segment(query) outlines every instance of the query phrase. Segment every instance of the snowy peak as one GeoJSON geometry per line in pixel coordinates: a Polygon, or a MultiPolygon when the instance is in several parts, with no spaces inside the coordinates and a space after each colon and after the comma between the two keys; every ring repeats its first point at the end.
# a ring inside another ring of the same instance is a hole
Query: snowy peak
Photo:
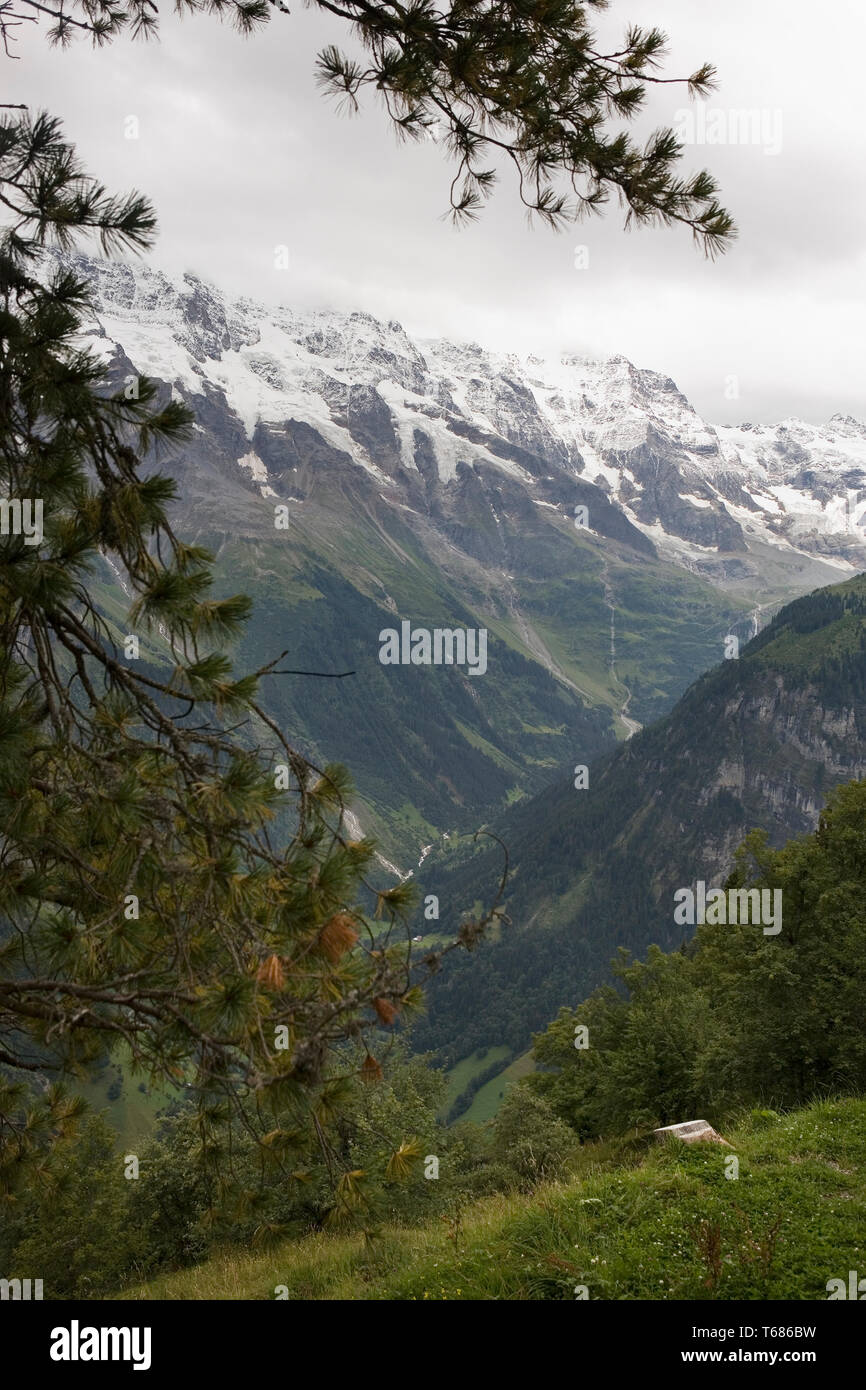
{"type": "Polygon", "coordinates": [[[482,477],[493,469],[548,515],[549,525],[570,524],[577,482],[590,511],[614,507],[626,529],[643,533],[666,558],[724,584],[758,572],[771,554],[805,573],[810,558],[827,567],[824,583],[866,566],[866,425],[845,414],[816,426],[793,418],[773,425],[714,426],[701,418],[668,375],[636,366],[620,355],[601,361],[573,354],[551,359],[488,351],[475,344],[412,340],[400,325],[362,312],[300,311],[229,298],[191,273],[174,280],[151,268],[77,257],[74,263],[93,285],[93,346],[109,361],[120,356],[195,402],[219,402],[226,416],[221,443],[244,484],[264,498],[285,496],[300,453],[321,468],[349,463],[373,479],[386,499],[435,519],[452,506],[470,471],[482,477]]]}

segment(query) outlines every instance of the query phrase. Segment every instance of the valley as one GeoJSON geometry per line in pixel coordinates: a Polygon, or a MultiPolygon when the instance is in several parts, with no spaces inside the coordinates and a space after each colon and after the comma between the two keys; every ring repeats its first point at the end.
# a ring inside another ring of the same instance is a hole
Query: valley
{"type": "MultiPolygon", "coordinates": [[[[196,431],[170,465],[179,482],[175,521],[184,537],[212,548],[225,593],[241,588],[255,599],[252,619],[236,659],[254,668],[288,647],[294,669],[354,672],[344,681],[272,678],[266,707],[308,757],[347,764],[355,781],[351,833],[376,836],[383,875],[417,878],[442,897],[444,932],[491,887],[494,856],[465,861],[464,839],[481,824],[493,824],[513,855],[507,905],[516,925],[486,953],[456,962],[431,987],[431,1018],[417,1028],[417,1043],[451,1064],[481,1047],[503,1048],[509,1066],[557,1004],[602,978],[615,945],[673,939],[656,911],[662,874],[652,861],[663,843],[680,878],[696,854],[712,872],[751,825],[765,825],[776,837],[812,827],[822,796],[813,731],[767,744],[761,731],[780,697],[734,692],[732,662],[712,676],[732,635],[745,650],[790,599],[853,575],[866,563],[866,428],[853,419],[718,428],[700,419],[670,379],[621,359],[540,361],[450,342],[413,342],[399,326],[362,314],[302,313],[230,300],[192,275],[175,282],[156,271],[80,259],[94,289],[92,342],[117,382],[147,370],[196,411],[196,431]],[[378,635],[408,622],[487,633],[490,669],[473,676],[457,667],[381,667],[378,635]],[[701,708],[717,688],[745,741],[720,762],[731,735],[701,708]],[[576,763],[592,767],[591,795],[582,811],[565,776],[576,763]],[[466,1013],[465,991],[498,1001],[466,1013]],[[289,505],[289,530],[274,528],[275,506],[289,505]],[[671,732],[684,726],[702,738],[691,748],[671,732]]],[[[858,755],[826,765],[821,786],[859,773],[858,755]]],[[[106,573],[106,603],[125,579],[116,570],[106,573]]]]}

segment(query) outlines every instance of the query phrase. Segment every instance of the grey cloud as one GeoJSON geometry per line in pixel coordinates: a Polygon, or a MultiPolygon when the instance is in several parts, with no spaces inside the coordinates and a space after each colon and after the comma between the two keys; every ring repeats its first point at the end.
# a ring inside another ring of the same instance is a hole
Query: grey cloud
{"type": "MultiPolygon", "coordinates": [[[[355,119],[341,116],[318,93],[313,78],[314,53],[324,42],[348,38],[339,22],[306,10],[276,17],[265,32],[245,42],[211,19],[165,17],[160,45],[121,43],[95,53],[79,42],[66,52],[48,50],[43,33],[23,36],[20,62],[7,63],[7,100],[24,100],[62,116],[88,167],[111,188],[139,187],[154,199],[162,233],[153,260],[173,270],[193,269],[237,294],[308,305],[362,309],[402,321],[416,335],[475,339],[499,348],[618,352],[673,376],[703,415],[721,422],[866,412],[861,356],[865,201],[856,172],[864,163],[866,137],[853,70],[866,28],[859,5],[821,15],[821,43],[834,61],[816,65],[806,0],[756,7],[752,0],[731,0],[723,7],[694,6],[693,0],[654,0],[645,7],[617,0],[603,22],[616,34],[627,19],[657,22],[673,36],[670,72],[689,72],[705,57],[717,62],[724,85],[710,106],[782,110],[782,151],[773,157],[750,145],[695,145],[687,162],[712,168],[743,231],[737,246],[717,264],[706,263],[682,228],[626,232],[613,199],[607,215],[558,234],[527,225],[508,174],[478,224],[458,233],[442,219],[451,172],[437,145],[399,145],[373,102],[355,119]],[[289,270],[274,270],[274,247],[289,247],[289,270]],[[132,114],[140,121],[139,140],[125,139],[123,122],[132,114]],[[575,269],[575,246],[589,249],[589,268],[575,269]],[[731,400],[728,383],[736,377],[740,394],[731,400]]],[[[687,103],[680,89],[658,88],[644,120],[646,127],[669,123],[687,103]]]]}

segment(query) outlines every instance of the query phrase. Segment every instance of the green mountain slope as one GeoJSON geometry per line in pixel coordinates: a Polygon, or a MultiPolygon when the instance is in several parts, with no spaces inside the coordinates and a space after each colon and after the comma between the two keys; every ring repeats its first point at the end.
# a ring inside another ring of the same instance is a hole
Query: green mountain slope
{"type": "MultiPolygon", "coordinates": [[[[434,1048],[450,1063],[485,1045],[519,1050],[561,1004],[574,1004],[606,977],[608,963],[620,945],[642,956],[650,942],[671,950],[690,932],[673,921],[673,891],[701,880],[717,885],[728,872],[733,851],[751,828],[763,828],[774,845],[813,829],[829,788],[866,775],[866,575],[847,583],[814,593],[787,606],[736,660],[726,661],[696,681],[668,717],[642,732],[591,768],[588,789],[576,790],[570,777],[502,816],[494,828],[508,848],[512,870],[505,904],[512,921],[495,943],[450,961],[429,988],[430,1014],[413,1034],[418,1048],[434,1048]]],[[[478,901],[491,901],[502,866],[502,853],[496,848],[461,859],[462,850],[424,866],[424,890],[440,897],[440,925],[455,922],[478,901]]]]}
{"type": "MultiPolygon", "coordinates": [[[[748,632],[747,603],[658,558],[648,540],[590,484],[570,482],[573,497],[594,496],[594,530],[578,529],[563,515],[531,505],[497,468],[460,465],[445,504],[433,499],[425,516],[384,497],[376,480],[307,433],[293,442],[288,530],[274,528],[274,503],[249,491],[223,461],[232,419],[221,404],[196,402],[199,427],[194,444],[170,465],[180,489],[173,519],[180,534],[216,553],[219,592],[248,592],[254,613],[236,659],[239,668],[257,668],[286,651],[285,667],[314,671],[353,671],[344,681],[268,676],[263,701],[294,743],[318,762],[345,761],[358,788],[355,809],[365,833],[376,835],[388,860],[407,873],[442,835],[469,830],[548,784],[557,768],[573,759],[588,762],[626,736],[627,729],[668,709],[690,681],[717,658],[727,632],[748,632]],[[488,670],[473,677],[458,666],[382,666],[379,633],[407,619],[414,627],[486,629],[488,670]],[[615,665],[611,659],[611,619],[615,627],[615,665]]],[[[286,438],[277,446],[260,429],[255,445],[272,469],[286,465],[286,438]]],[[[107,575],[106,607],[122,605],[120,580],[107,575]]]]}
{"type": "Polygon", "coordinates": [[[424,847],[444,833],[472,829],[493,813],[548,784],[557,767],[573,756],[588,763],[625,732],[616,715],[632,690],[629,712],[636,720],[669,706],[681,688],[716,655],[736,612],[707,586],[615,541],[578,537],[564,528],[551,554],[549,526],[534,553],[530,532],[520,537],[525,571],[499,592],[485,570],[453,575],[435,564],[411,530],[392,516],[380,519],[359,508],[350,519],[332,495],[326,524],[320,532],[305,515],[287,542],[230,542],[220,547],[220,567],[233,586],[245,588],[256,602],[247,639],[237,656],[241,665],[257,666],[288,648],[288,667],[355,672],[341,682],[270,677],[265,694],[268,707],[297,743],[320,759],[346,761],[356,782],[363,828],[378,832],[388,855],[410,869],[424,847]],[[379,663],[379,633],[408,619],[416,626],[487,629],[488,670],[474,677],[455,667],[386,667],[379,663]],[[615,673],[609,666],[610,618],[605,602],[605,586],[618,592],[619,658],[615,673]],[[342,537],[338,551],[327,537],[342,537]]]}

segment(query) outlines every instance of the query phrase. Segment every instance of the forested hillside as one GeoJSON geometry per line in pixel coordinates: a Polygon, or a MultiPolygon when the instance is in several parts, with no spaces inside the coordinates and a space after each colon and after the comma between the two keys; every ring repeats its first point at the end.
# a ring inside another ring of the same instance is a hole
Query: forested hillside
{"type": "MultiPolygon", "coordinates": [[[[522,1050],[551,1012],[551,1003],[571,1003],[606,978],[608,963],[619,946],[642,954],[651,942],[670,950],[691,933],[673,922],[673,890],[702,880],[716,885],[726,874],[736,845],[754,828],[764,829],[774,846],[813,828],[831,787],[866,773],[866,578],[859,578],[790,603],[734,660],[725,661],[696,682],[666,719],[644,730],[590,769],[588,788],[576,789],[572,776],[496,821],[494,829],[508,849],[511,871],[505,902],[512,922],[485,951],[450,961],[431,985],[429,1017],[412,1034],[418,1048],[435,1048],[449,1063],[483,1045],[522,1050]]],[[[459,851],[422,872],[424,891],[438,894],[442,920],[449,923],[493,892],[502,868],[502,851],[483,840],[481,852],[459,851]]]]}

